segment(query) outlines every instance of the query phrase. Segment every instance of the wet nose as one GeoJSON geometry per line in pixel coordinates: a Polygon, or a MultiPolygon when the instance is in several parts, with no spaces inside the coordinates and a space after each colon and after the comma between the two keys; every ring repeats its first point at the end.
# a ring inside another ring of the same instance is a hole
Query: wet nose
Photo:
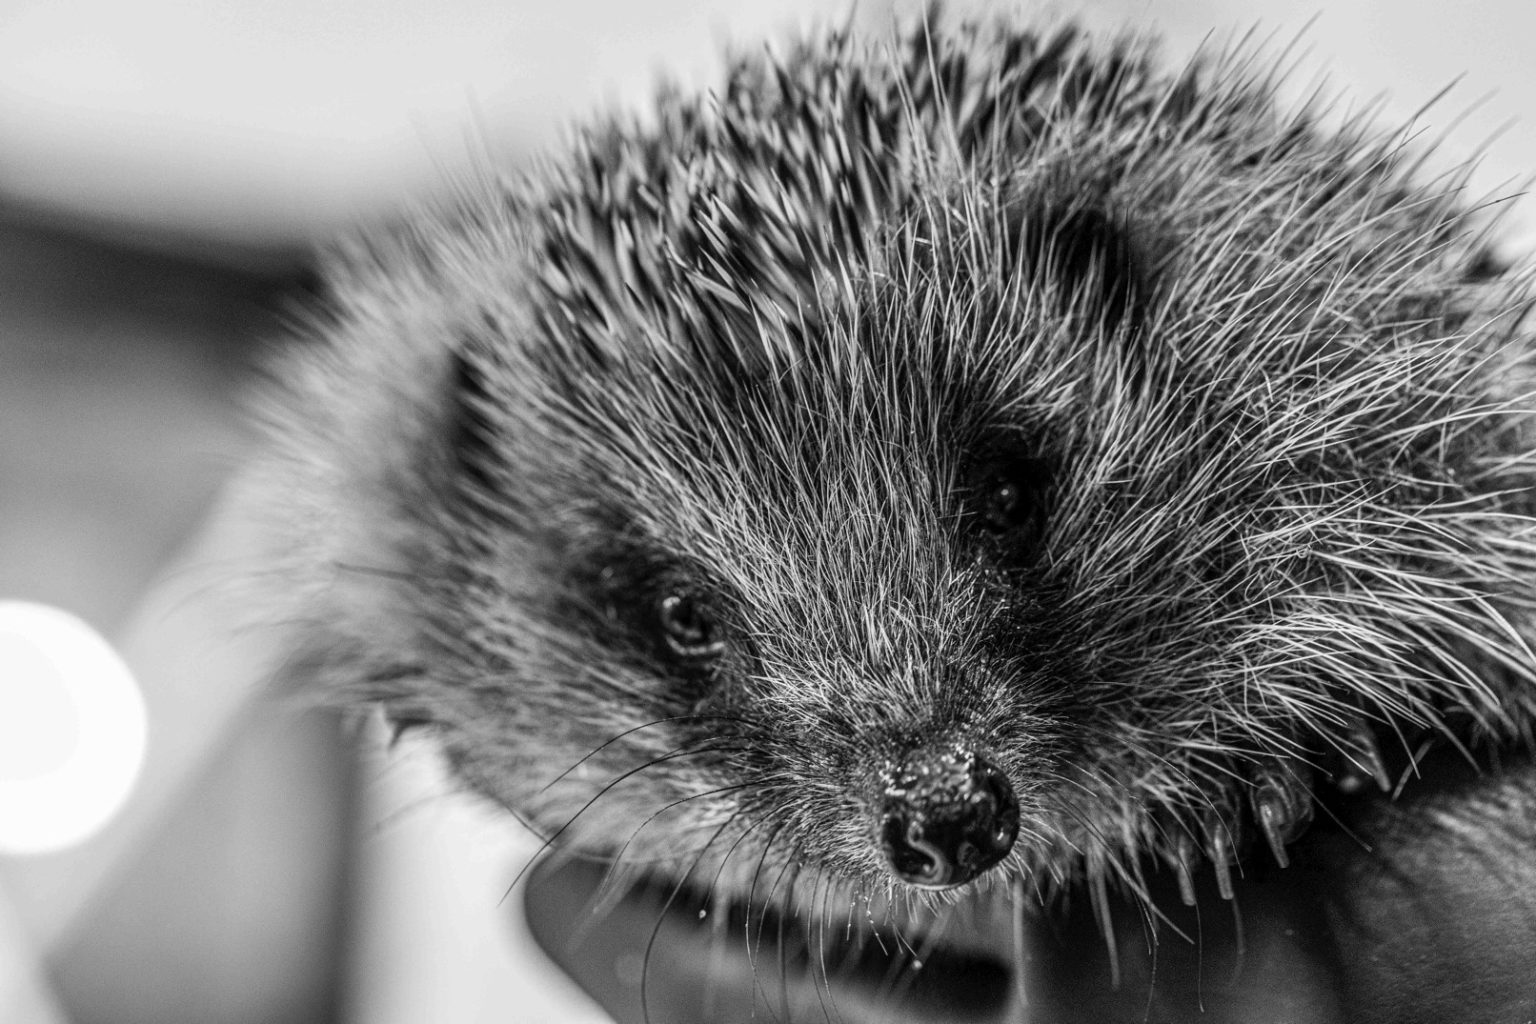
{"type": "Polygon", "coordinates": [[[903,882],[920,888],[943,889],[967,883],[1003,859],[1012,848],[1019,827],[1018,801],[1006,776],[982,756],[966,750],[915,753],[888,775],[881,813],[879,835],[883,854],[892,873],[903,882]]]}

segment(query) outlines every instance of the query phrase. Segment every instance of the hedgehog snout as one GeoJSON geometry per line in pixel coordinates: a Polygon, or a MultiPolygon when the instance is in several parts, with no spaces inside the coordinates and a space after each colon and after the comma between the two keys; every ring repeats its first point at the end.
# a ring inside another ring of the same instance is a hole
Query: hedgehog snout
{"type": "Polygon", "coordinates": [[[887,772],[878,830],[881,851],[891,872],[904,883],[925,889],[946,889],[967,883],[1004,859],[1012,848],[1019,828],[1019,805],[1012,786],[1004,773],[978,753],[953,748],[944,752],[914,752],[897,768],[887,772]]]}

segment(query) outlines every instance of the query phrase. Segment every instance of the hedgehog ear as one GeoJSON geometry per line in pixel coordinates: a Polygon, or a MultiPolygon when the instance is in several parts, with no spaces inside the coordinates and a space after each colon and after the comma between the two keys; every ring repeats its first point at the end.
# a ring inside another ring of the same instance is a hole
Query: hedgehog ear
{"type": "Polygon", "coordinates": [[[1043,198],[1016,201],[1005,209],[1003,226],[1004,258],[1015,274],[1026,274],[1034,281],[1053,284],[1063,312],[1084,312],[1111,331],[1123,323],[1132,328],[1139,327],[1144,313],[1147,281],[1129,220],[1093,204],[1052,202],[1043,198]]]}

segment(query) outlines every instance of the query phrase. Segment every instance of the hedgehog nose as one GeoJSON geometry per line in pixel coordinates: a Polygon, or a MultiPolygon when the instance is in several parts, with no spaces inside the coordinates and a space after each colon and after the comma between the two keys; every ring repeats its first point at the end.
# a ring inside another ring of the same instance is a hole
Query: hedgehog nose
{"type": "Polygon", "coordinates": [[[888,773],[879,830],[882,852],[893,874],[903,882],[920,888],[943,889],[967,883],[1003,859],[1013,847],[1019,824],[1019,806],[1012,787],[1004,774],[983,757],[968,751],[955,750],[938,753],[918,753],[908,757],[901,767],[888,773]]]}

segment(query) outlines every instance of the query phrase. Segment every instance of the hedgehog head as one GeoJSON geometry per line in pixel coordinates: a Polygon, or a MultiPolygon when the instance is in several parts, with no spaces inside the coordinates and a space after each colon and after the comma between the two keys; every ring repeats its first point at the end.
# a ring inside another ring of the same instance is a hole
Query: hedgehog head
{"type": "Polygon", "coordinates": [[[1385,775],[1376,736],[1525,737],[1536,688],[1529,650],[1531,428],[1520,403],[1530,373],[1513,288],[1489,279],[1475,219],[1448,184],[1415,185],[1395,142],[1354,127],[1332,135],[1276,112],[1228,65],[1162,78],[1116,51],[1003,31],[865,55],[844,39],[814,41],[781,62],[743,62],[718,101],[666,100],[657,126],[594,131],[570,162],[378,249],[349,278],[319,394],[397,381],[309,430],[348,435],[320,476],[355,513],[328,521],[328,559],[387,563],[368,601],[337,597],[325,671],[402,722],[429,723],[464,780],[565,842],[737,891],[800,872],[861,888],[948,891],[1001,878],[1133,880],[1149,856],[1188,877],[1203,855],[1223,879],[1253,832],[1279,856],[1311,815],[1313,782],[1385,775]]]}

